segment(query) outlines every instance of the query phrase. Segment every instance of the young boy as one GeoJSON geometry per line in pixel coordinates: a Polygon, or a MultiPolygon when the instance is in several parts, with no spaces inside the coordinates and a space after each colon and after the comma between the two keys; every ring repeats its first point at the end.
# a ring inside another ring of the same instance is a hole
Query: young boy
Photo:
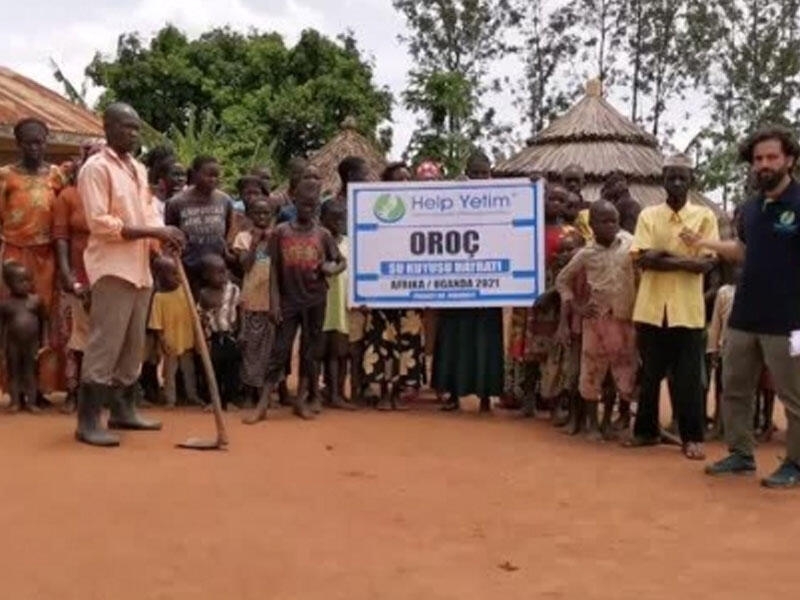
{"type": "Polygon", "coordinates": [[[174,258],[163,255],[157,258],[153,263],[159,283],[159,291],[154,294],[147,328],[155,332],[164,362],[164,393],[167,407],[172,408],[176,406],[176,377],[179,370],[182,376],[187,399],[190,404],[200,404],[198,396],[194,359],[195,337],[190,301],[180,284],[178,265],[174,258]]]}
{"type": "Polygon", "coordinates": [[[47,321],[47,312],[43,302],[33,291],[33,282],[30,272],[20,263],[10,261],[3,264],[2,271],[3,280],[10,293],[10,297],[0,302],[0,350],[4,355],[11,402],[10,409],[13,413],[24,407],[31,413],[37,413],[41,410],[36,406],[37,392],[37,360],[40,349],[45,347],[47,343],[46,325],[47,321]]]}
{"type": "Polygon", "coordinates": [[[594,203],[590,209],[590,223],[595,241],[578,252],[556,278],[556,287],[561,297],[562,309],[558,337],[564,343],[571,343],[569,317],[575,310],[583,319],[579,392],[586,405],[587,436],[593,440],[601,440],[603,436],[599,429],[598,418],[598,406],[603,394],[603,384],[610,369],[622,399],[630,401],[634,395],[638,365],[632,314],[636,293],[633,261],[630,251],[633,239],[629,233],[620,230],[619,213],[611,203],[601,200],[594,203]],[[588,287],[588,301],[584,307],[577,307],[574,301],[577,294],[576,283],[583,273],[588,287]]]}
{"type": "Polygon", "coordinates": [[[227,411],[230,400],[237,398],[239,391],[239,363],[240,357],[236,338],[240,292],[239,288],[229,280],[229,276],[225,260],[218,254],[208,253],[201,260],[201,273],[202,285],[198,294],[198,310],[207,340],[216,377],[223,409],[227,411]]]}
{"type": "Polygon", "coordinates": [[[298,186],[295,193],[296,216],[294,220],[277,226],[270,241],[270,254],[272,260],[270,312],[278,327],[276,338],[270,357],[264,389],[254,414],[244,420],[245,424],[254,424],[266,419],[270,396],[274,387],[282,378],[297,330],[301,329],[301,358],[303,365],[301,372],[306,379],[307,395],[298,393],[294,405],[294,413],[301,418],[309,419],[321,408],[317,391],[318,379],[317,358],[327,302],[327,278],[345,271],[346,263],[330,233],[314,221],[319,206],[320,184],[313,180],[304,180],[298,186]]]}

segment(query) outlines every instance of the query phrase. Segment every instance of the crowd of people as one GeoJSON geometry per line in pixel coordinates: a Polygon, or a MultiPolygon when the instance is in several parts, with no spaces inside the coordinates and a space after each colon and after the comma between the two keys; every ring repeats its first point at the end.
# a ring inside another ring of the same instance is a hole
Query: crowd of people
{"type": "MultiPolygon", "coordinates": [[[[724,434],[732,454],[706,469],[712,475],[755,471],[754,436],[771,436],[775,391],[787,408],[787,459],[764,483],[777,488],[800,484],[800,186],[791,178],[799,148],[790,133],[776,128],[759,131],[742,146],[742,159],[752,164],[752,198],[734,215],[734,239],[720,241],[717,215],[706,206],[689,200],[694,168],[686,155],[672,156],[663,166],[664,203],[642,209],[630,193],[624,174],[613,172],[604,183],[599,200],[584,201],[584,171],[573,165],[545,185],[545,238],[546,290],[532,307],[510,309],[510,333],[505,337],[503,309],[383,310],[347,305],[349,241],[346,222],[348,185],[372,178],[364,158],[349,156],[339,164],[340,189],[323,191],[319,170],[302,158],[291,160],[286,191],[274,190],[269,169],[256,166],[237,181],[233,198],[221,189],[220,165],[213,156],[200,156],[183,166],[168,147],[152,149],[136,161],[140,121],[131,106],[115,103],[104,112],[106,144],[82,147],[82,156],[61,167],[45,163],[48,125],[34,118],[19,121],[14,130],[20,151],[20,162],[0,168],[0,215],[3,243],[3,299],[0,303],[0,330],[5,386],[13,410],[40,411],[49,392],[67,390],[64,411],[78,413],[77,439],[93,445],[112,446],[120,442],[113,429],[159,430],[160,424],[138,414],[142,405],[208,405],[208,383],[199,362],[195,315],[199,317],[224,409],[248,409],[245,424],[263,422],[272,408],[290,404],[298,418],[313,419],[323,408],[401,410],[427,384],[446,411],[459,410],[462,397],[477,395],[482,412],[492,411],[492,398],[526,418],[546,414],[565,432],[598,441],[620,438],[628,449],[675,441],[687,459],[704,460],[703,439],[724,434]],[[674,424],[661,427],[659,402],[662,382],[667,380],[674,424]],[[286,383],[299,336],[298,390],[291,398],[286,383]],[[718,400],[710,412],[708,398],[714,373],[718,400]],[[112,410],[105,429],[99,420],[103,406],[112,410]]],[[[437,163],[424,161],[413,168],[401,162],[389,164],[380,177],[395,182],[443,178],[437,163]]],[[[491,179],[491,162],[478,151],[467,160],[466,179],[491,179]]]]}

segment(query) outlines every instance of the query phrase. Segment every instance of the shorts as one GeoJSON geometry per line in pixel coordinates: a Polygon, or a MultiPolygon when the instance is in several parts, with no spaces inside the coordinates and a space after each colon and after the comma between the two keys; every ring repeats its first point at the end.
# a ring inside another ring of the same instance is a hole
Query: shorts
{"type": "Polygon", "coordinates": [[[610,370],[622,400],[630,401],[635,395],[639,363],[636,342],[636,331],[632,322],[619,320],[607,314],[607,316],[584,320],[579,390],[582,397],[588,401],[598,401],[602,398],[604,382],[610,370]]]}

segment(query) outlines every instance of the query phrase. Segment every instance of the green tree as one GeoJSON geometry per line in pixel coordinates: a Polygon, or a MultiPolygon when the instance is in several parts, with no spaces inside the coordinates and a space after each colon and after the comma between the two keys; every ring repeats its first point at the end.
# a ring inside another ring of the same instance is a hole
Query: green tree
{"type": "Polygon", "coordinates": [[[569,78],[571,59],[579,53],[580,38],[575,30],[578,16],[571,11],[561,10],[546,11],[544,0],[521,0],[518,10],[522,16],[521,31],[524,40],[522,47],[524,66],[524,74],[521,93],[516,96],[515,105],[523,110],[525,120],[530,124],[531,134],[535,135],[545,127],[550,119],[566,110],[576,98],[582,88],[569,78]]]}
{"type": "Polygon", "coordinates": [[[462,172],[467,154],[479,141],[496,139],[508,130],[495,124],[495,112],[483,104],[482,98],[485,93],[500,86],[500,82],[491,80],[489,73],[490,64],[510,51],[505,39],[508,27],[520,21],[512,0],[393,0],[394,7],[404,16],[410,33],[400,39],[407,44],[414,64],[409,73],[409,85],[403,96],[406,107],[421,116],[407,152],[412,158],[431,157],[441,159],[450,174],[462,172]]]}
{"type": "Polygon", "coordinates": [[[800,122],[796,98],[800,92],[800,57],[797,52],[800,0],[717,0],[704,8],[701,14],[715,41],[705,83],[711,106],[711,120],[690,145],[698,157],[701,180],[707,189],[721,189],[724,203],[741,200],[746,191],[746,172],[738,162],[735,146],[749,133],[759,126],[768,123],[782,124],[796,129],[800,122]]]}
{"type": "Polygon", "coordinates": [[[196,39],[190,39],[174,26],[165,26],[146,44],[138,34],[130,33],[120,36],[114,57],[96,56],[86,71],[94,83],[107,88],[99,102],[100,107],[118,99],[132,104],[144,119],[160,132],[169,132],[172,139],[213,126],[216,152],[232,173],[248,167],[251,161],[267,152],[272,165],[282,169],[291,157],[306,155],[318,149],[336,133],[345,117],[354,116],[363,134],[386,143],[392,131],[380,126],[390,118],[392,98],[388,90],[375,85],[372,65],[365,59],[350,33],[332,41],[313,30],[305,30],[295,46],[287,47],[279,34],[253,31],[244,34],[225,28],[211,30],[196,39]]]}

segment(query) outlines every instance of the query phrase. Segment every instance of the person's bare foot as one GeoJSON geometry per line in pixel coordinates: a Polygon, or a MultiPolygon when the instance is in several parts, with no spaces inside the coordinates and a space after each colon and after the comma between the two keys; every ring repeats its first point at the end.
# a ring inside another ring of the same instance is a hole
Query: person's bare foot
{"type": "Polygon", "coordinates": [[[587,441],[594,442],[600,442],[605,441],[605,437],[599,428],[591,428],[585,432],[585,437],[587,441]]]}
{"type": "Polygon", "coordinates": [[[255,410],[254,412],[247,416],[242,419],[243,424],[249,425],[253,425],[261,422],[267,420],[267,415],[266,411],[255,410]]]}
{"type": "Polygon", "coordinates": [[[343,398],[337,394],[331,397],[330,402],[330,406],[335,409],[350,411],[354,411],[358,408],[356,406],[348,402],[343,398]]]}
{"type": "Polygon", "coordinates": [[[6,411],[9,413],[16,413],[20,412],[21,408],[21,406],[19,402],[12,402],[7,406],[6,411]]]}
{"type": "Polygon", "coordinates": [[[27,403],[25,406],[25,410],[30,413],[32,414],[36,414],[37,415],[43,413],[42,409],[38,407],[35,403],[27,403]]]}
{"type": "Polygon", "coordinates": [[[705,460],[706,456],[703,449],[702,444],[695,442],[688,442],[683,445],[682,450],[683,454],[687,459],[696,461],[705,460]]]}

